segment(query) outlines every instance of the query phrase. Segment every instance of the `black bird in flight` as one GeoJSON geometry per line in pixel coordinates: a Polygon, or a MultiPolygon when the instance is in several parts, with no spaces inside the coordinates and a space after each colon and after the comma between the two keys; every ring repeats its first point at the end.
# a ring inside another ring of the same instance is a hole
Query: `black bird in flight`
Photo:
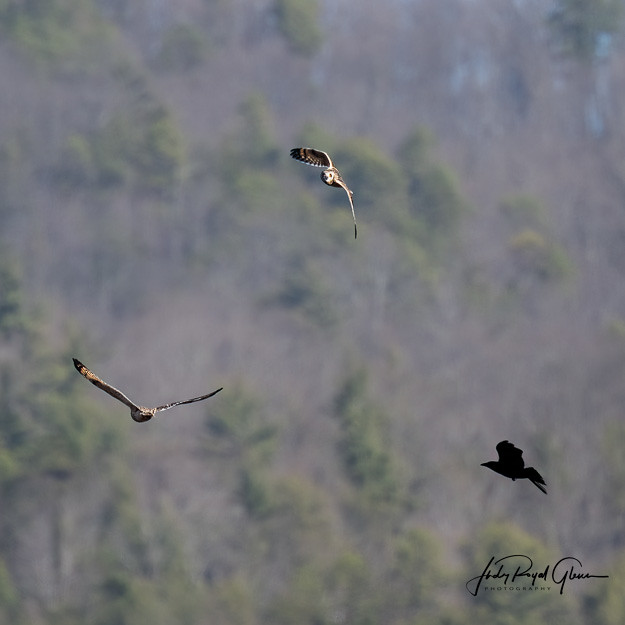
{"type": "Polygon", "coordinates": [[[138,422],[144,422],[149,420],[158,412],[166,410],[179,405],[192,403],[204,400],[220,392],[222,388],[216,390],[209,394],[187,400],[174,402],[153,408],[140,406],[134,403],[125,395],[117,389],[111,386],[102,380],[92,372],[83,364],[75,358],[73,358],[74,365],[78,372],[93,384],[121,402],[130,408],[132,419],[138,422]]]}
{"type": "Polygon", "coordinates": [[[353,202],[353,193],[347,186],[343,180],[338,170],[334,165],[329,155],[325,152],[315,149],[307,147],[298,147],[290,150],[290,156],[295,159],[306,164],[317,167],[324,167],[326,168],[321,174],[322,181],[329,186],[338,187],[343,188],[347,193],[350,204],[353,217],[355,233],[355,238],[357,238],[357,229],[356,220],[353,202]]]}
{"type": "Polygon", "coordinates": [[[547,494],[545,481],[535,468],[531,467],[526,467],[522,457],[523,451],[506,440],[498,443],[496,447],[499,457],[499,461],[491,461],[480,464],[500,474],[513,480],[525,478],[529,479],[532,483],[544,493],[547,494]]]}

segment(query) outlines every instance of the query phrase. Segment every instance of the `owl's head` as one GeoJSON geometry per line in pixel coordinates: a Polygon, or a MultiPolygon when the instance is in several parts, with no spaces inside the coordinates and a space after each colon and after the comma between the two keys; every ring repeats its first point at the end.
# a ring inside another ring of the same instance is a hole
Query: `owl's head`
{"type": "Polygon", "coordinates": [[[325,170],[321,173],[321,177],[322,181],[328,185],[332,185],[335,181],[336,175],[334,171],[330,169],[326,170],[325,170]]]}

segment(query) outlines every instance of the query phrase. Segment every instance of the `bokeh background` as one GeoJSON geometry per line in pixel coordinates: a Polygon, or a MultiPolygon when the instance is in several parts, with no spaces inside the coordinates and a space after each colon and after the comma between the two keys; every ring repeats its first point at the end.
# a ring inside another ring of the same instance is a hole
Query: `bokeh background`
{"type": "Polygon", "coordinates": [[[625,620],[625,419],[625,55],[621,0],[0,0],[0,623],[15,625],[331,625],[620,624],[625,620]],[[581,560],[585,572],[610,575],[609,579],[571,580],[563,591],[467,593],[465,582],[480,573],[490,558],[516,553],[532,556],[538,571],[569,555],[581,560]],[[72,367],[72,355],[140,403],[154,405],[225,388],[211,400],[162,413],[145,425],[131,422],[126,408],[84,381],[72,367]],[[480,466],[503,438],[517,444],[549,484],[547,497],[527,481],[512,482],[480,466]],[[289,148],[308,144],[330,152],[354,194],[360,234],[355,242],[346,193],[322,185],[318,171],[289,159],[289,148]]]}

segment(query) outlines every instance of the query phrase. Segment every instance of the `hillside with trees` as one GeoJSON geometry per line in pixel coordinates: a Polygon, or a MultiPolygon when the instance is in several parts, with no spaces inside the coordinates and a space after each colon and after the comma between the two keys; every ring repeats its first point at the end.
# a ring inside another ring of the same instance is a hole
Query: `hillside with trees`
{"type": "Polygon", "coordinates": [[[625,460],[625,211],[625,55],[622,0],[387,0],[181,0],[0,0],[0,256],[0,625],[266,624],[521,625],[538,622],[603,625],[621,624],[625,612],[625,460]],[[602,579],[573,579],[549,591],[469,593],[465,585],[496,555],[531,555],[537,571],[569,555],[602,579]],[[134,424],[123,406],[83,380],[72,367],[73,356],[147,406],[224,389],[218,396],[134,424]],[[481,467],[504,438],[514,443],[547,480],[547,497],[525,480],[512,482],[481,467]],[[320,184],[319,171],[289,159],[289,148],[306,144],[329,152],[353,192],[359,231],[355,241],[346,193],[320,184]]]}

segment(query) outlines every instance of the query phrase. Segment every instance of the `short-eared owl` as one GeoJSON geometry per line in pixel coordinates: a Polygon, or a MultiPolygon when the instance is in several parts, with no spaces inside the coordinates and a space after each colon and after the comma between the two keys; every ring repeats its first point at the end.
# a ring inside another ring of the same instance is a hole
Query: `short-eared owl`
{"type": "Polygon", "coordinates": [[[305,147],[291,149],[290,153],[291,157],[302,162],[313,166],[326,168],[321,174],[321,178],[324,183],[330,186],[343,188],[348,195],[354,222],[355,239],[357,236],[357,228],[353,202],[353,193],[347,186],[342,179],[338,170],[333,164],[331,159],[327,153],[316,149],[305,147]]]}
{"type": "Polygon", "coordinates": [[[222,388],[216,390],[209,394],[187,400],[174,402],[154,408],[150,408],[136,405],[127,397],[122,392],[106,383],[98,377],[79,361],[73,357],[74,365],[78,372],[93,384],[98,387],[130,408],[132,419],[138,422],[144,422],[149,420],[158,412],[166,410],[179,405],[192,403],[204,400],[218,393],[222,388]]]}

